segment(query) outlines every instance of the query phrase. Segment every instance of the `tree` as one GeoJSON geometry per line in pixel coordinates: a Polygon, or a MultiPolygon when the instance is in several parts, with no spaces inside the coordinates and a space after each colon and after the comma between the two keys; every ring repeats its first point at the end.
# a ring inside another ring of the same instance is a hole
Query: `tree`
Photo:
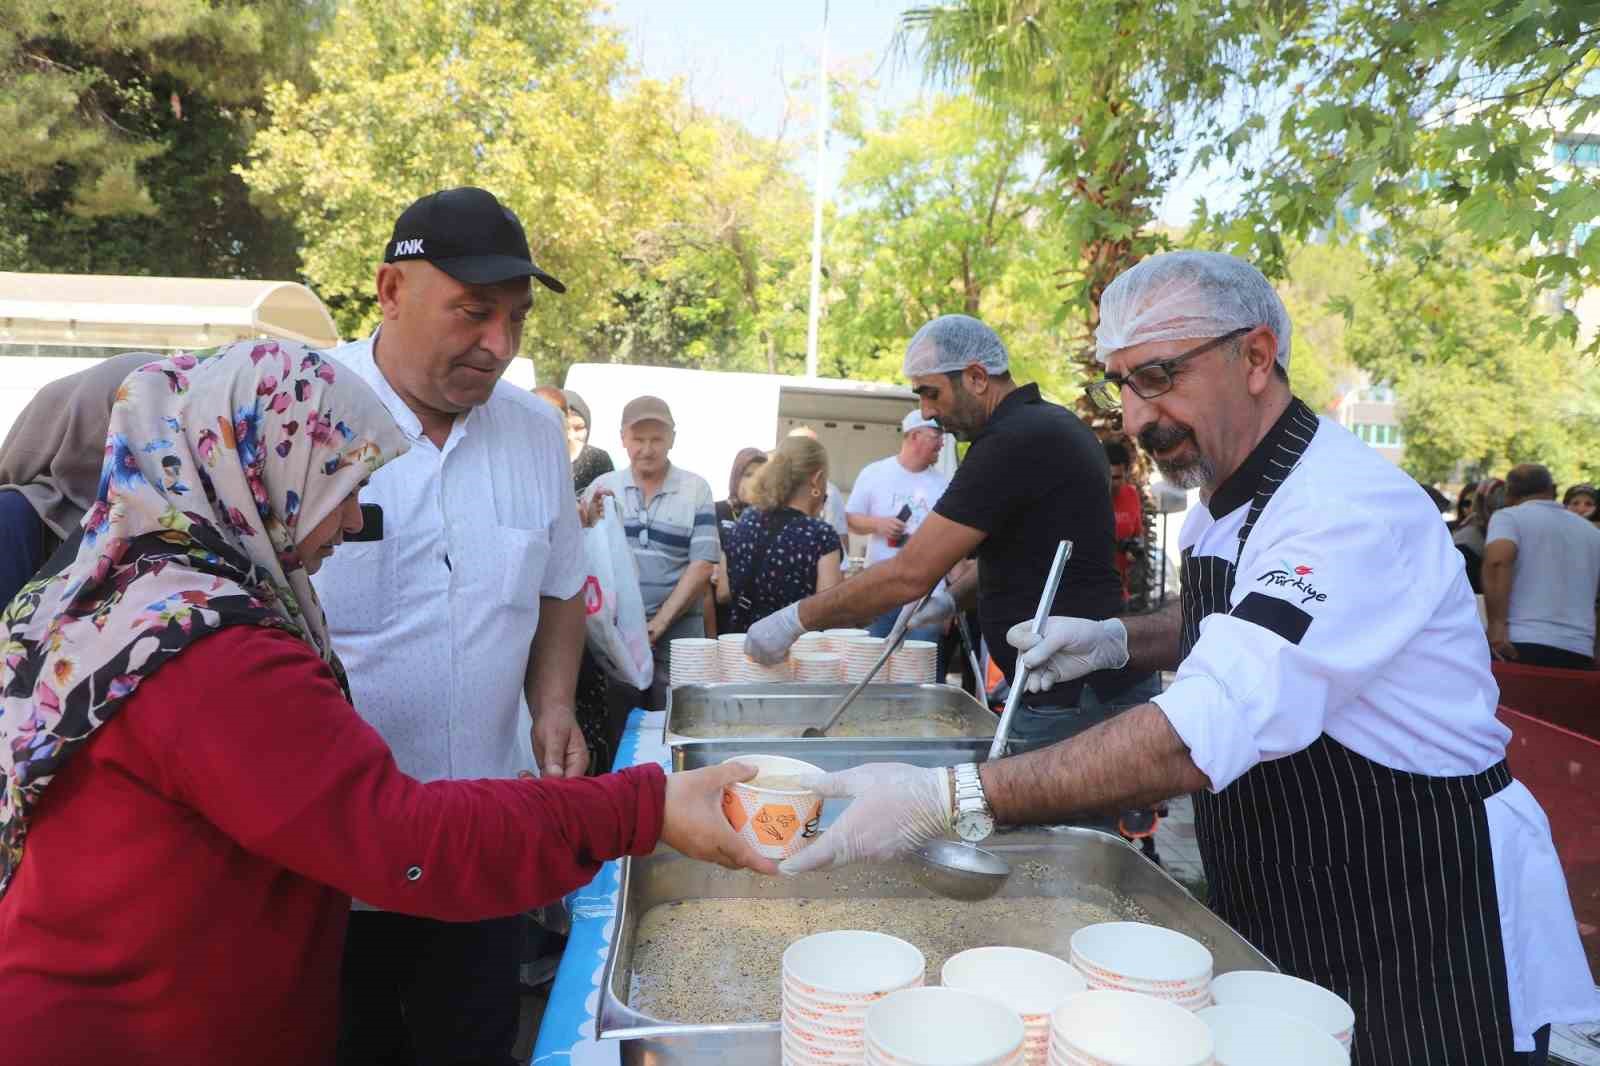
{"type": "Polygon", "coordinates": [[[986,110],[965,98],[931,99],[901,114],[883,116],[879,128],[862,133],[842,179],[837,216],[829,231],[829,278],[823,350],[824,371],[837,376],[898,380],[905,343],[923,323],[943,313],[963,313],[981,317],[1004,336],[1020,373],[1063,395],[1077,382],[1061,358],[1067,349],[1057,329],[1059,300],[1055,276],[1061,265],[1058,237],[1049,228],[1036,194],[1040,171],[1021,121],[986,110]]]}
{"type": "MultiPolygon", "coordinates": [[[[1200,166],[1217,157],[1231,162],[1249,187],[1237,205],[1212,215],[1201,206],[1200,219],[1271,270],[1282,265],[1288,242],[1332,225],[1340,231],[1383,229],[1375,255],[1404,255],[1421,264],[1440,254],[1439,239],[1450,234],[1509,267],[1492,297],[1508,309],[1524,308],[1531,293],[1580,291],[1600,284],[1600,237],[1581,229],[1600,217],[1600,167],[1571,166],[1555,152],[1559,135],[1587,129],[1592,139],[1600,109],[1600,5],[1588,0],[1521,3],[1510,0],[1391,0],[1375,4],[1303,4],[1284,9],[1287,17],[1248,42],[1250,56],[1237,64],[1241,113],[1233,131],[1213,130],[1199,156],[1200,166]]],[[[1529,336],[1572,342],[1579,328],[1573,312],[1542,309],[1520,319],[1529,336]]]]}
{"type": "Polygon", "coordinates": [[[1153,225],[1154,212],[1187,148],[1193,117],[1221,100],[1229,82],[1227,67],[1216,60],[1241,38],[1275,17],[1271,8],[1251,9],[1205,0],[1165,3],[1152,0],[1087,0],[1072,4],[1033,0],[956,0],[939,6],[911,10],[903,18],[907,41],[919,40],[925,66],[935,79],[969,86],[980,100],[1024,125],[1040,157],[1046,174],[1045,199],[1062,246],[1062,322],[1070,329],[1081,373],[1096,373],[1091,343],[1101,293],[1114,277],[1166,243],[1153,225]]]}
{"type": "Polygon", "coordinates": [[[294,273],[293,233],[286,225],[258,213],[231,167],[243,156],[267,80],[301,76],[307,43],[324,22],[325,0],[173,0],[157,5],[109,5],[78,0],[0,0],[0,135],[8,149],[0,161],[0,227],[10,238],[0,252],[8,269],[281,277],[294,273]]]}
{"type": "MultiPolygon", "coordinates": [[[[1364,275],[1352,296],[1336,301],[1350,322],[1345,344],[1354,361],[1379,381],[1394,383],[1405,441],[1403,467],[1422,481],[1452,481],[1460,468],[1469,476],[1499,474],[1518,462],[1544,462],[1562,484],[1600,474],[1600,385],[1573,346],[1530,338],[1501,307],[1500,280],[1512,256],[1487,256],[1463,238],[1448,242],[1436,259],[1420,263],[1402,257],[1364,275]]],[[[1521,310],[1529,317],[1542,313],[1532,299],[1521,310]]]]}
{"type": "Polygon", "coordinates": [[[675,90],[657,82],[631,80],[619,34],[596,23],[597,1],[532,0],[512,5],[486,0],[437,0],[401,6],[374,0],[351,0],[341,11],[311,60],[319,86],[311,92],[283,83],[269,93],[272,124],[258,135],[243,175],[255,194],[291,216],[302,232],[305,274],[333,309],[341,331],[355,334],[376,324],[372,279],[395,219],[408,203],[428,191],[469,183],[490,189],[525,222],[536,259],[569,287],[565,296],[538,295],[523,344],[546,378],[557,374],[596,330],[628,312],[614,295],[628,290],[637,234],[656,231],[668,216],[675,90]]]}

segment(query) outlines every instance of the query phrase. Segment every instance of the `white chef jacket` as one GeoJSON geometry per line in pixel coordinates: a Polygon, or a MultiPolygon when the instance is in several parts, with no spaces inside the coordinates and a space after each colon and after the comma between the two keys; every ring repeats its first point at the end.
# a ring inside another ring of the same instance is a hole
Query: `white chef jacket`
{"type": "MultiPolygon", "coordinates": [[[[1323,733],[1361,756],[1393,769],[1435,777],[1479,774],[1504,758],[1510,732],[1495,717],[1499,689],[1490,672],[1488,647],[1461,557],[1435,507],[1415,482],[1340,426],[1323,419],[1309,446],[1262,511],[1239,556],[1231,601],[1201,621],[1199,639],[1157,702],[1216,791],[1226,787],[1258,763],[1304,750],[1323,733]],[[1248,619],[1229,614],[1253,595],[1248,619]]],[[[1600,1010],[1545,814],[1523,784],[1515,782],[1485,801],[1506,960],[1516,1050],[1532,1050],[1532,1032],[1544,1024],[1600,1018],[1600,1010]]],[[[1190,512],[1180,537],[1181,549],[1234,562],[1248,501],[1218,516],[1202,505],[1190,512]]]]}
{"type": "Polygon", "coordinates": [[[523,686],[539,616],[541,595],[564,600],[578,594],[586,577],[581,528],[576,512],[564,427],[554,407],[502,380],[487,402],[458,417],[442,449],[435,446],[377,367],[370,338],[340,346],[330,354],[371,384],[411,443],[411,450],[375,473],[360,499],[383,509],[383,538],[377,542],[345,542],[312,579],[326,611],[334,646],[347,671],[355,708],[388,742],[402,771],[421,780],[503,778],[534,767],[523,686]]]}

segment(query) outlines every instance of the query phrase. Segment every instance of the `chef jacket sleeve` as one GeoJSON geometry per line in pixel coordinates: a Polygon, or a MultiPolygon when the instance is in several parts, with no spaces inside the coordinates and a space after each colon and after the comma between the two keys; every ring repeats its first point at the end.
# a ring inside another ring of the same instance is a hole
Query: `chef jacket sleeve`
{"type": "Polygon", "coordinates": [[[1215,790],[1220,791],[1258,763],[1302,751],[1323,734],[1325,722],[1426,625],[1460,571],[1434,561],[1419,566],[1419,555],[1382,515],[1370,509],[1322,503],[1315,509],[1280,496],[1258,522],[1241,555],[1229,604],[1202,620],[1198,641],[1181,664],[1172,687],[1155,699],[1215,790]]]}

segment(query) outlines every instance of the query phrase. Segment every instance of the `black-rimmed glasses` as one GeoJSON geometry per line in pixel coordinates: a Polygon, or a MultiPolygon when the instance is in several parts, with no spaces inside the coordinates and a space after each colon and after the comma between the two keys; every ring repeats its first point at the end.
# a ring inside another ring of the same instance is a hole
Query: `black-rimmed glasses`
{"type": "Polygon", "coordinates": [[[1244,327],[1215,338],[1169,359],[1143,364],[1126,375],[1110,374],[1086,387],[1087,393],[1096,406],[1106,411],[1115,411],[1122,407],[1122,387],[1127,387],[1142,399],[1151,400],[1174,388],[1175,369],[1181,364],[1249,333],[1255,327],[1244,327]]]}

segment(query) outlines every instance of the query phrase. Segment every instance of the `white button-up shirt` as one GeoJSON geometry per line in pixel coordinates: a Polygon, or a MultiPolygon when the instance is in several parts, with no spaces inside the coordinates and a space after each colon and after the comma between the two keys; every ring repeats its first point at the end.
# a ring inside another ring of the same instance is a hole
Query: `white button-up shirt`
{"type": "Polygon", "coordinates": [[[390,386],[373,358],[373,337],[338,347],[331,354],[371,384],[412,444],[409,452],[375,473],[361,500],[383,508],[382,540],[344,543],[314,578],[338,653],[348,673],[355,708],[388,742],[402,771],[421,780],[503,778],[534,767],[523,686],[543,595],[563,600],[579,593],[586,576],[581,530],[574,503],[564,426],[553,406],[502,381],[487,402],[458,417],[442,449],[425,437],[420,421],[390,386]]]}
{"type": "MultiPolygon", "coordinates": [[[[1296,466],[1264,475],[1282,481],[1239,551],[1238,535],[1250,504],[1216,499],[1191,511],[1179,539],[1182,550],[1238,563],[1230,604],[1201,604],[1209,613],[1172,686],[1155,700],[1217,791],[1259,763],[1301,751],[1322,735],[1383,766],[1432,778],[1479,774],[1504,758],[1510,731],[1495,717],[1499,690],[1490,672],[1488,647],[1460,558],[1436,509],[1414,482],[1348,432],[1324,419],[1296,466]]],[[[1546,1023],[1593,1019],[1597,1001],[1547,820],[1530,791],[1516,781],[1485,801],[1517,1048],[1530,1050],[1533,1030],[1546,1023]]]]}

